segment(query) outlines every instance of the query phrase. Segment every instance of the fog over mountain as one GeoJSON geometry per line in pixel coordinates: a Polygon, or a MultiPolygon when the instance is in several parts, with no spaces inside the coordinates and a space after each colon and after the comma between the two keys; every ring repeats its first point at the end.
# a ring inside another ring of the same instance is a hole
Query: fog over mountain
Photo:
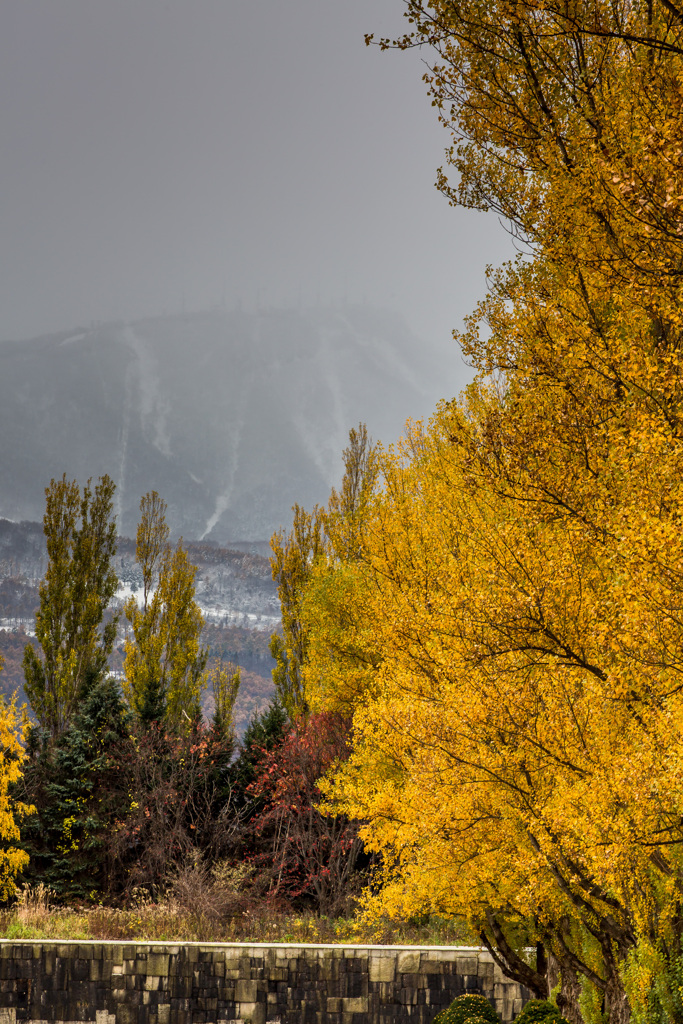
{"type": "Polygon", "coordinates": [[[45,485],[63,473],[81,482],[108,472],[117,484],[119,532],[134,536],[140,495],[155,488],[168,503],[173,534],[225,543],[266,540],[275,528],[291,523],[291,504],[323,503],[341,475],[341,456],[350,428],[365,420],[374,438],[389,442],[399,435],[407,417],[429,416],[438,397],[449,397],[456,389],[455,355],[420,343],[397,316],[366,306],[348,306],[335,309],[277,310],[257,313],[212,311],[85,327],[24,341],[0,343],[0,516],[16,520],[42,518],[45,485]]]}

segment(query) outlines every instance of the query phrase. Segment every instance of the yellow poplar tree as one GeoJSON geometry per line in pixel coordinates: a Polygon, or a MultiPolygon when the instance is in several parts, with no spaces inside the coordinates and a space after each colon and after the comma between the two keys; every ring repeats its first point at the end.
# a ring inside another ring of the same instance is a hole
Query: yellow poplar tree
{"type": "Polygon", "coordinates": [[[214,706],[214,710],[212,718],[212,729],[215,737],[224,741],[234,739],[234,708],[241,683],[241,670],[239,665],[230,664],[226,665],[220,663],[210,675],[210,683],[214,706]]]}
{"type": "Polygon", "coordinates": [[[322,555],[324,547],[321,510],[316,506],[311,514],[298,505],[294,505],[293,528],[288,534],[282,529],[273,535],[270,542],[272,553],[270,561],[273,579],[276,583],[281,610],[282,634],[274,633],[270,639],[270,650],[276,664],[272,674],[279,700],[292,721],[307,710],[302,674],[307,655],[308,638],[302,612],[303,597],[315,563],[322,555]]]}
{"type": "Polygon", "coordinates": [[[26,644],[23,661],[26,693],[40,725],[54,739],[68,727],[78,703],[106,673],[108,657],[113,648],[117,627],[117,617],[102,625],[106,610],[116,591],[118,580],[110,564],[116,549],[116,530],[113,512],[114,483],[105,474],[93,489],[88,482],[81,492],[76,481],[52,480],[46,491],[46,510],[43,521],[48,558],[47,574],[40,585],[40,605],[36,615],[36,634],[44,656],[40,658],[32,644],[26,644]]]}
{"type": "Polygon", "coordinates": [[[191,564],[181,542],[174,548],[168,544],[168,529],[165,519],[166,506],[156,492],[150,492],[141,499],[141,519],[137,536],[136,556],[143,574],[143,602],[140,608],[134,596],[126,602],[124,611],[130,626],[130,634],[125,643],[124,694],[143,728],[154,722],[165,723],[175,730],[185,729],[198,717],[200,710],[199,700],[208,653],[200,644],[204,621],[195,599],[196,567],[191,564]]]}
{"type": "Polygon", "coordinates": [[[340,490],[333,489],[327,506],[322,515],[324,534],[324,551],[313,564],[303,592],[301,614],[308,643],[308,655],[302,673],[304,690],[308,704],[315,710],[325,708],[346,715],[352,711],[355,698],[366,688],[377,666],[378,656],[367,636],[364,593],[368,583],[367,571],[362,557],[368,514],[375,496],[380,462],[380,450],[369,436],[366,425],[362,423],[349,431],[349,444],[343,453],[344,473],[340,490]]]}
{"type": "MultiPolygon", "coordinates": [[[[634,946],[638,928],[654,905],[650,850],[632,843],[633,808],[625,806],[619,815],[620,772],[628,768],[631,789],[651,777],[662,745],[644,747],[627,699],[617,702],[602,641],[610,625],[596,626],[605,596],[605,568],[582,538],[566,537],[556,524],[529,523],[528,511],[467,480],[468,462],[451,439],[463,425],[459,411],[447,410],[435,431],[411,436],[412,460],[386,463],[384,495],[368,525],[366,558],[372,583],[364,591],[365,624],[356,641],[381,654],[374,679],[356,699],[353,756],[337,777],[334,794],[346,812],[368,822],[362,833],[368,847],[382,851],[386,883],[375,905],[378,912],[462,914],[498,948],[505,939],[505,922],[527,922],[562,963],[595,983],[617,1017],[623,998],[618,959],[634,946]],[[569,920],[584,926],[566,934],[562,922],[569,920]],[[630,751],[638,742],[643,766],[638,766],[630,751]]],[[[645,835],[651,842],[663,821],[654,819],[645,835]]]]}
{"type": "MultiPolygon", "coordinates": [[[[479,374],[464,400],[443,406],[427,429],[410,429],[404,442],[382,459],[382,491],[366,508],[362,548],[362,601],[348,617],[349,644],[373,655],[374,663],[362,678],[337,656],[335,685],[354,706],[354,752],[327,790],[333,807],[365,821],[364,840],[383,855],[384,885],[367,905],[376,912],[465,913],[494,952],[524,976],[511,936],[517,926],[543,942],[560,964],[564,1013],[576,1022],[602,1005],[610,1023],[676,1014],[683,945],[682,725],[683,451],[681,440],[683,209],[683,13],[670,1],[643,3],[445,0],[407,3],[412,30],[398,45],[431,47],[434,56],[427,76],[438,111],[454,140],[447,158],[458,174],[454,186],[442,172],[438,182],[451,201],[497,212],[508,220],[530,257],[491,274],[489,291],[459,340],[479,374]]],[[[314,701],[335,701],[326,685],[329,645],[312,643],[306,678],[314,701]]],[[[310,635],[325,638],[325,614],[312,599],[310,635]]],[[[528,979],[541,992],[538,963],[528,979]]]]}
{"type": "Polygon", "coordinates": [[[352,678],[348,668],[353,664],[364,680],[366,656],[361,656],[348,619],[362,603],[360,596],[363,572],[360,558],[366,512],[372,500],[378,475],[378,453],[364,423],[349,431],[349,444],[343,453],[344,472],[340,490],[333,489],[326,508],[316,507],[311,515],[297,505],[293,508],[294,520],[291,533],[279,532],[271,538],[273,579],[277,582],[282,614],[282,636],[275,633],[271,639],[271,652],[276,660],[273,676],[281,702],[292,719],[309,710],[310,703],[319,704],[321,687],[325,688],[328,699],[334,693],[335,710],[345,713],[351,706],[342,694],[352,678]],[[309,670],[317,676],[313,684],[307,682],[309,670]],[[344,672],[336,672],[337,664],[344,665],[344,672]],[[308,657],[310,648],[316,649],[313,658],[308,657]]]}

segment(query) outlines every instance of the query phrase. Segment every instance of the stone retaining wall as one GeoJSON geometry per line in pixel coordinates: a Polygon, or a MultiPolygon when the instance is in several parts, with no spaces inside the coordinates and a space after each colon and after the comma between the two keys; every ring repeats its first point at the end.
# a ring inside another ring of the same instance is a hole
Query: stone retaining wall
{"type": "Polygon", "coordinates": [[[279,1021],[283,1024],[429,1024],[437,1013],[463,992],[480,992],[489,999],[507,1023],[519,1012],[530,993],[504,977],[487,952],[477,949],[434,947],[347,946],[278,944],[162,944],[111,942],[1,942],[0,947],[0,1024],[53,1024],[79,1021],[96,1024],[262,1024],[279,1021]]]}

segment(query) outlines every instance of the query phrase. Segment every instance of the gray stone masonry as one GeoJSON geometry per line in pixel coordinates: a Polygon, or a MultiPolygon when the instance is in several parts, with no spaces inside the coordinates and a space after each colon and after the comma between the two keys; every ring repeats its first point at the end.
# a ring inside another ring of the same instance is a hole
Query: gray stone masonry
{"type": "Polygon", "coordinates": [[[485,994],[507,1023],[519,1012],[530,993],[503,976],[488,952],[476,948],[277,944],[234,944],[204,943],[163,944],[119,942],[61,942],[0,940],[0,1024],[76,1024],[268,1024],[427,1024],[457,996],[468,991],[485,994]]]}

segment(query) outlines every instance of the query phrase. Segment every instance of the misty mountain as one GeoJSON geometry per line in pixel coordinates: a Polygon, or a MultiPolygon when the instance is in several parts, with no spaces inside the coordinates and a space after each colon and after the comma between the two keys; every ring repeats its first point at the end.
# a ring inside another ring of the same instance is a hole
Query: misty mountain
{"type": "Polygon", "coordinates": [[[140,496],[155,488],[167,502],[173,534],[223,543],[266,540],[274,529],[291,522],[291,504],[323,503],[341,475],[341,456],[350,428],[365,420],[374,438],[389,442],[399,435],[407,417],[429,415],[444,386],[444,355],[417,340],[397,316],[365,306],[297,311],[195,313],[92,326],[24,341],[0,343],[0,515],[15,520],[41,520],[44,508],[44,489],[51,479],[66,474],[82,483],[106,472],[116,481],[119,531],[134,537],[140,496]]]}

